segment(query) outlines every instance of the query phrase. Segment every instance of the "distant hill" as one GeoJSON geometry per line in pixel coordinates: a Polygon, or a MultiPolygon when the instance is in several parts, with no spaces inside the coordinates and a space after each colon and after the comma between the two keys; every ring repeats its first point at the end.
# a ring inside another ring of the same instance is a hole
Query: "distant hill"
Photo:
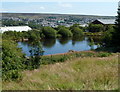
{"type": "Polygon", "coordinates": [[[113,19],[116,17],[114,16],[104,16],[90,15],[80,15],[66,14],[49,14],[45,13],[47,14],[43,13],[1,13],[0,14],[2,14],[2,17],[18,17],[29,18],[33,18],[31,19],[35,18],[39,18],[50,17],[70,17],[83,18],[102,18],[109,19],[113,19]]]}

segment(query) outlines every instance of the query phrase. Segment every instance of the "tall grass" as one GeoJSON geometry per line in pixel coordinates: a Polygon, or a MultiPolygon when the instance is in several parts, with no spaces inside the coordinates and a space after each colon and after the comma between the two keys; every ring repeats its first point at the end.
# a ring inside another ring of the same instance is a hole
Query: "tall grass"
{"type": "Polygon", "coordinates": [[[100,52],[88,51],[84,52],[86,51],[82,52],[75,52],[62,54],[54,55],[43,56],[41,60],[41,64],[45,65],[48,64],[53,64],[57,62],[63,62],[67,60],[71,60],[75,58],[84,57],[106,57],[111,55],[111,53],[105,52],[100,52]]]}
{"type": "MultiPolygon", "coordinates": [[[[14,81],[8,82],[3,82],[3,89],[6,90],[66,90],[64,89],[71,90],[114,90],[118,89],[118,57],[116,54],[112,56],[104,57],[92,57],[89,53],[88,57],[84,57],[84,55],[83,54],[83,58],[78,58],[70,59],[64,62],[58,62],[54,64],[45,65],[41,65],[40,69],[38,69],[31,71],[25,71],[23,72],[24,76],[23,80],[19,82],[12,82],[14,81]]],[[[56,61],[55,59],[54,57],[54,61],[56,61]]],[[[50,56],[45,56],[48,57],[50,56]]]]}

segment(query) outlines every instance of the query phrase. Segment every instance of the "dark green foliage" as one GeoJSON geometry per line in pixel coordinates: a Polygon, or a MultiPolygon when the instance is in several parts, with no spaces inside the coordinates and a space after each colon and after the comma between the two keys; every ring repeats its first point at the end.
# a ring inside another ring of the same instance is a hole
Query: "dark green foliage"
{"type": "Polygon", "coordinates": [[[74,25],[70,27],[70,29],[73,34],[73,36],[83,36],[84,35],[83,30],[83,28],[78,25],[80,24],[74,24],[74,25]]]}
{"type": "Polygon", "coordinates": [[[101,57],[109,57],[107,56],[111,55],[111,53],[105,52],[101,52],[96,56],[101,57]]]}
{"type": "Polygon", "coordinates": [[[31,43],[34,47],[35,45],[35,48],[32,48],[30,51],[31,55],[28,59],[28,56],[26,59],[24,54],[23,54],[21,49],[17,47],[17,44],[11,40],[8,40],[9,38],[6,40],[7,39],[3,39],[2,50],[2,78],[4,81],[9,80],[9,81],[12,80],[18,80],[22,79],[22,75],[21,71],[26,69],[30,69],[30,70],[39,68],[41,59],[41,55],[42,56],[44,51],[42,49],[41,45],[39,41],[35,41],[31,43]]]}
{"type": "Polygon", "coordinates": [[[67,28],[63,26],[59,26],[58,30],[58,34],[59,34],[63,37],[71,37],[72,35],[71,31],[67,28]]]}
{"type": "Polygon", "coordinates": [[[72,24],[74,25],[70,26],[70,30],[75,30],[73,29],[77,27],[78,28],[83,28],[79,26],[81,25],[77,24],[72,24]]]}
{"type": "Polygon", "coordinates": [[[29,22],[27,25],[33,29],[40,29],[41,27],[41,25],[39,24],[37,24],[33,22],[29,22]]]}
{"type": "Polygon", "coordinates": [[[39,44],[40,36],[40,31],[38,30],[31,30],[33,31],[23,32],[16,32],[10,31],[3,33],[2,52],[2,79],[5,80],[18,80],[22,79],[22,75],[21,71],[27,69],[35,69],[39,68],[40,64],[40,62],[41,56],[43,52],[41,48],[41,45],[39,44]],[[17,44],[13,41],[19,41],[21,39],[25,39],[23,38],[28,38],[31,42],[31,44],[37,46],[34,44],[38,44],[36,45],[38,46],[32,49],[31,50],[31,57],[27,58],[26,59],[24,54],[23,54],[21,49],[17,47],[17,44]]]}
{"type": "Polygon", "coordinates": [[[112,52],[113,51],[116,52],[120,52],[120,14],[118,11],[118,15],[116,21],[116,25],[114,26],[110,26],[104,36],[104,42],[103,46],[106,48],[110,48],[112,52]]]}
{"type": "MultiPolygon", "coordinates": [[[[115,48],[116,46],[116,51],[119,51],[120,53],[120,11],[119,9],[118,15],[116,21],[116,25],[115,30],[112,35],[112,44],[115,48]]],[[[119,8],[120,8],[120,7],[119,6],[119,8]]]]}
{"type": "Polygon", "coordinates": [[[41,25],[34,22],[33,21],[31,22],[26,23],[25,21],[12,20],[12,19],[9,20],[5,19],[7,20],[2,20],[2,26],[26,26],[24,25],[31,27],[33,29],[40,29],[41,27],[41,25]]]}
{"type": "Polygon", "coordinates": [[[112,40],[113,32],[116,30],[112,27],[114,26],[109,26],[107,31],[105,33],[104,31],[103,40],[104,38],[103,42],[106,44],[104,45],[108,47],[112,45],[112,40]]]}
{"type": "Polygon", "coordinates": [[[5,39],[7,38],[7,37],[12,40],[15,41],[21,41],[25,39],[27,39],[31,41],[40,40],[40,39],[42,35],[41,30],[34,29],[30,31],[25,32],[27,31],[18,32],[14,31],[8,31],[4,32],[2,36],[4,40],[5,39]]]}
{"type": "Polygon", "coordinates": [[[50,56],[43,56],[41,62],[41,64],[45,64],[43,65],[49,64],[53,64],[57,62],[63,62],[68,59],[67,56],[68,55],[63,55],[59,56],[55,55],[57,56],[52,55],[50,56]]]}
{"type": "Polygon", "coordinates": [[[89,24],[88,29],[89,32],[103,32],[104,30],[104,26],[101,24],[89,24]]]}
{"type": "Polygon", "coordinates": [[[17,81],[22,80],[23,75],[21,74],[21,70],[10,70],[8,71],[3,73],[2,76],[2,80],[5,81],[12,81],[10,80],[14,81],[17,81]]]}
{"type": "Polygon", "coordinates": [[[22,53],[20,48],[17,48],[17,46],[13,41],[7,40],[3,40],[2,45],[2,79],[5,80],[16,80],[17,78],[17,80],[21,79],[22,74],[21,76],[21,70],[24,69],[24,63],[23,65],[24,59],[24,55],[22,53]]]}
{"type": "Polygon", "coordinates": [[[42,31],[45,36],[45,38],[56,38],[57,34],[56,35],[56,30],[52,29],[54,28],[48,27],[44,27],[43,26],[42,31]]]}
{"type": "Polygon", "coordinates": [[[64,45],[68,43],[68,41],[72,38],[70,37],[65,37],[63,38],[59,38],[59,40],[60,44],[64,45]]]}
{"type": "Polygon", "coordinates": [[[84,35],[83,30],[78,27],[74,27],[72,30],[73,36],[83,36],[84,35]]]}
{"type": "Polygon", "coordinates": [[[24,34],[21,32],[11,31],[8,31],[4,32],[2,36],[4,40],[5,39],[8,37],[12,40],[16,41],[22,39],[20,38],[24,38],[24,34]]]}
{"type": "Polygon", "coordinates": [[[45,48],[50,48],[55,45],[56,41],[56,39],[54,38],[50,39],[52,38],[47,39],[46,37],[46,39],[42,39],[43,45],[45,48]]]}
{"type": "Polygon", "coordinates": [[[33,48],[29,51],[31,54],[28,60],[26,60],[25,64],[27,69],[31,69],[30,70],[39,68],[40,67],[41,55],[42,57],[44,50],[43,52],[42,47],[40,41],[34,41],[32,44],[34,48],[33,48]]]}
{"type": "Polygon", "coordinates": [[[26,25],[24,21],[15,21],[11,19],[9,20],[2,20],[2,25],[5,26],[19,26],[26,25]]]}
{"type": "Polygon", "coordinates": [[[38,30],[31,30],[33,31],[28,31],[27,35],[28,33],[28,37],[27,38],[32,41],[39,40],[40,40],[40,31],[38,30]]]}

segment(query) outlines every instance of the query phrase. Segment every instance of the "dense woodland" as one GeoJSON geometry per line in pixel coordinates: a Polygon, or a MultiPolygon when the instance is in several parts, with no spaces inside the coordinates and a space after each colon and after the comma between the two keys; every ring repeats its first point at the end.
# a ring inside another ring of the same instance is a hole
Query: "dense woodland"
{"type": "Polygon", "coordinates": [[[28,70],[37,69],[40,65],[41,57],[43,52],[42,47],[40,43],[40,39],[49,38],[60,38],[71,37],[73,38],[77,36],[77,37],[81,37],[87,35],[85,34],[90,34],[92,33],[94,35],[99,34],[103,35],[101,37],[103,42],[100,47],[99,50],[106,50],[116,52],[120,52],[120,42],[119,44],[120,36],[120,14],[119,12],[116,21],[116,25],[111,25],[107,26],[107,29],[105,26],[98,24],[89,24],[89,26],[84,28],[78,25],[79,24],[74,24],[73,26],[69,27],[62,26],[58,26],[57,28],[48,27],[44,27],[37,25],[33,23],[25,24],[21,22],[17,21],[4,21],[3,24],[7,26],[14,26],[26,25],[30,26],[33,30],[26,32],[25,31],[21,32],[10,31],[2,33],[2,42],[3,40],[2,49],[2,78],[4,81],[9,80],[18,80],[22,79],[22,76],[21,71],[23,70],[30,69],[28,70]],[[25,54],[23,54],[21,49],[17,47],[17,41],[25,41],[23,40],[28,39],[28,41],[30,41],[32,45],[37,44],[38,44],[38,47],[30,50],[31,56],[28,58],[26,58],[25,54]]]}

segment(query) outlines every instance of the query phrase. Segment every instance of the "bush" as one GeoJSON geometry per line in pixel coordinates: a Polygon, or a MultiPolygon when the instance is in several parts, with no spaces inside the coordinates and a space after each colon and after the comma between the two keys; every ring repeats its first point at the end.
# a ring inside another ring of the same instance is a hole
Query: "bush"
{"type": "Polygon", "coordinates": [[[99,52],[97,56],[100,57],[108,57],[108,56],[112,54],[110,53],[104,52],[100,52],[100,54],[99,52]]]}
{"type": "Polygon", "coordinates": [[[104,26],[101,24],[89,24],[88,28],[89,32],[103,32],[104,30],[104,26]]]}
{"type": "Polygon", "coordinates": [[[27,32],[28,36],[27,38],[32,41],[39,40],[40,40],[40,32],[37,30],[32,30],[27,32]]]}
{"type": "Polygon", "coordinates": [[[109,26],[107,31],[105,32],[104,33],[103,38],[103,42],[106,47],[114,45],[112,43],[112,38],[114,30],[115,31],[113,27],[111,26],[109,26]]]}
{"type": "Polygon", "coordinates": [[[40,67],[41,56],[42,56],[44,52],[42,48],[42,46],[40,42],[41,41],[34,41],[32,44],[33,48],[30,48],[32,49],[28,52],[30,52],[30,56],[28,60],[27,59],[25,63],[26,67],[24,68],[31,70],[36,69],[40,67]]]}
{"type": "Polygon", "coordinates": [[[22,75],[21,71],[19,70],[10,70],[6,72],[4,72],[4,75],[3,73],[2,77],[4,81],[6,80],[9,81],[13,80],[11,81],[17,81],[21,80],[23,76],[22,75]]]}
{"type": "Polygon", "coordinates": [[[78,27],[74,27],[74,29],[73,27],[71,31],[73,34],[73,36],[83,36],[84,35],[83,30],[78,27]]]}
{"type": "Polygon", "coordinates": [[[46,56],[42,57],[41,64],[45,64],[43,65],[49,64],[53,64],[57,62],[63,62],[68,59],[67,55],[54,55],[56,56],[52,55],[50,56],[46,56]]]}
{"type": "Polygon", "coordinates": [[[16,45],[13,41],[7,40],[3,40],[2,49],[2,79],[5,80],[16,80],[21,79],[22,74],[21,76],[21,70],[24,69],[24,64],[23,64],[25,59],[24,58],[24,53],[23,55],[20,48],[17,48],[17,43],[16,45]]]}
{"type": "Polygon", "coordinates": [[[63,37],[71,37],[72,36],[72,32],[68,29],[64,27],[60,27],[58,31],[58,35],[59,34],[63,37]]]}
{"type": "Polygon", "coordinates": [[[43,26],[42,31],[45,36],[45,38],[56,38],[57,35],[56,32],[57,34],[56,30],[50,27],[44,27],[43,26]]]}

